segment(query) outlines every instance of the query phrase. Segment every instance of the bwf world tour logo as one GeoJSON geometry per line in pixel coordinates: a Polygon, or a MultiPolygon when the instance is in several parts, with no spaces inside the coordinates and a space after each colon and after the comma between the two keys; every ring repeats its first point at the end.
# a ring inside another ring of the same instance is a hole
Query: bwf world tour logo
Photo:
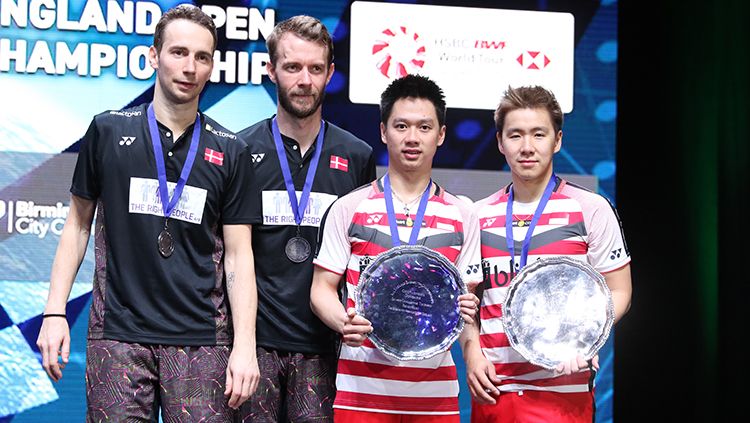
{"type": "Polygon", "coordinates": [[[382,31],[383,39],[376,40],[372,48],[372,54],[377,60],[376,66],[380,73],[390,79],[396,79],[407,75],[416,73],[423,68],[425,63],[426,48],[418,33],[410,31],[406,26],[401,26],[395,29],[386,29],[382,31]]]}

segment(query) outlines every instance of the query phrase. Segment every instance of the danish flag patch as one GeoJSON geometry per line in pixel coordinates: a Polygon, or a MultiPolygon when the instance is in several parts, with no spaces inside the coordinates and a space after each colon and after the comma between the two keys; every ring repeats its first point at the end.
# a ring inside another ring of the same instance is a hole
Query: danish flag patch
{"type": "Polygon", "coordinates": [[[205,160],[211,163],[221,166],[223,166],[223,153],[215,151],[209,148],[206,148],[205,151],[204,156],[204,160],[205,160]]]}
{"type": "Polygon", "coordinates": [[[340,171],[348,172],[348,160],[335,155],[331,155],[330,158],[330,162],[329,167],[333,169],[342,170],[340,171]]]}

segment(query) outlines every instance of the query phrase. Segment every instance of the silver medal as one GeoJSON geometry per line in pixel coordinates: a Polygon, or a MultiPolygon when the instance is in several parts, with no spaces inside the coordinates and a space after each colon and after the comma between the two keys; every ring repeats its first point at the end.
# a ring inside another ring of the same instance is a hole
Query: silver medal
{"type": "Polygon", "coordinates": [[[157,240],[158,249],[161,255],[165,258],[170,257],[174,251],[174,243],[173,239],[171,235],[167,229],[163,229],[160,233],[157,240]]]}
{"type": "Polygon", "coordinates": [[[304,238],[300,236],[296,236],[291,238],[290,238],[286,245],[285,250],[286,255],[290,261],[297,263],[301,263],[306,261],[309,257],[311,253],[311,247],[309,242],[304,238]]]}

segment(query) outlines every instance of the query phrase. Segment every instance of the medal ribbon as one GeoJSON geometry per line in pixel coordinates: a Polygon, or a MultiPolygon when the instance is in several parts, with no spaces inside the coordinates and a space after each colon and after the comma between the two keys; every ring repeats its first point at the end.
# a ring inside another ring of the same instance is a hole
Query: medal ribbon
{"type": "MultiPolygon", "coordinates": [[[[392,191],[388,174],[386,174],[383,181],[384,191],[384,195],[389,223],[393,247],[401,245],[395,214],[392,191]]],[[[432,182],[431,178],[421,198],[410,236],[409,245],[415,245],[417,241],[419,232],[421,228],[430,194],[432,182]]]]}
{"type": "Polygon", "coordinates": [[[286,188],[297,227],[301,224],[310,195],[313,182],[321,155],[323,150],[324,130],[324,122],[322,119],[320,129],[317,137],[315,149],[307,174],[302,193],[298,202],[293,180],[284,148],[276,117],[272,119],[272,131],[276,148],[277,154],[282,171],[286,188]]]}
{"type": "Polygon", "coordinates": [[[194,163],[198,147],[200,135],[200,114],[197,114],[193,129],[192,137],[187,157],[175,188],[171,199],[170,199],[167,185],[165,165],[160,134],[158,128],[152,102],[149,106],[147,112],[149,129],[156,162],[158,180],[159,184],[159,191],[164,217],[168,219],[179,200],[194,163]]]}
{"type": "MultiPolygon", "coordinates": [[[[556,175],[553,173],[548,183],[536,209],[531,222],[528,227],[525,238],[522,243],[522,248],[520,260],[520,266],[519,270],[526,265],[528,253],[530,246],[533,231],[539,220],[547,203],[550,199],[556,183],[556,175]]],[[[512,211],[514,195],[512,186],[511,186],[506,209],[505,221],[506,231],[506,239],[507,245],[511,258],[511,268],[514,269],[515,254],[512,223],[513,217],[512,211]]]]}

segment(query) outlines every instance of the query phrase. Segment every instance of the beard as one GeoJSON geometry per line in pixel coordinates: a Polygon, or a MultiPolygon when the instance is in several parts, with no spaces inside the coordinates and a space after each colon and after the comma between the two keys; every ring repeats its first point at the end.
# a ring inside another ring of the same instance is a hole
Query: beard
{"type": "Polygon", "coordinates": [[[320,107],[325,96],[325,91],[323,91],[317,96],[312,104],[308,107],[300,107],[294,104],[285,90],[279,90],[279,103],[284,110],[298,119],[303,119],[308,117],[315,113],[320,107]]]}

